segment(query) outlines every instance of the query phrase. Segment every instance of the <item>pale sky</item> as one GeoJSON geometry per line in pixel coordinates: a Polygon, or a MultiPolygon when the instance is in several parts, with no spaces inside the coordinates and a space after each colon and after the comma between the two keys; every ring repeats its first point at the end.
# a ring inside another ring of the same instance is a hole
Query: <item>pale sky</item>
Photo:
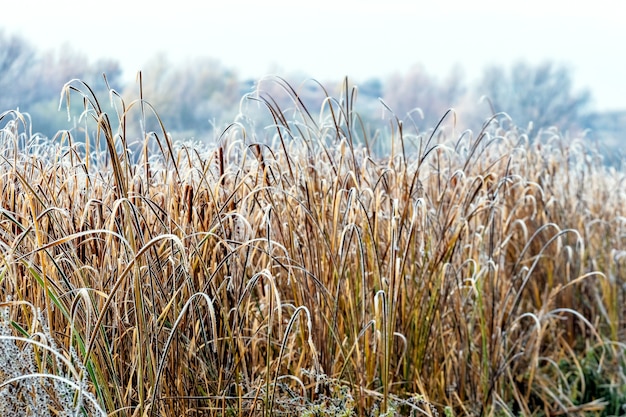
{"type": "Polygon", "coordinates": [[[429,74],[447,75],[454,66],[461,66],[469,83],[478,77],[485,66],[492,64],[508,65],[520,59],[536,64],[548,59],[570,67],[577,87],[590,88],[598,110],[626,109],[626,31],[624,3],[618,0],[597,0],[578,3],[546,0],[509,1],[479,0],[472,1],[328,0],[307,1],[249,0],[213,1],[209,0],[125,1],[58,0],[50,1],[21,0],[4,2],[0,9],[0,28],[9,34],[20,34],[42,50],[68,45],[94,59],[113,58],[119,61],[128,74],[133,74],[158,53],[163,52],[173,61],[185,61],[198,55],[217,58],[225,67],[237,69],[241,77],[259,78],[267,74],[285,74],[299,72],[320,80],[341,80],[345,75],[356,81],[408,70],[412,65],[421,64],[429,74]]]}

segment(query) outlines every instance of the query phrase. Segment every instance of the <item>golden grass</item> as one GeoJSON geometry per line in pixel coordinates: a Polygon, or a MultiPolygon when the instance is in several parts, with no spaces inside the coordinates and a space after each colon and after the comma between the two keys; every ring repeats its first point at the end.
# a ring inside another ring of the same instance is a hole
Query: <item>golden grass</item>
{"type": "Polygon", "coordinates": [[[14,402],[0,401],[0,411],[89,415],[104,411],[112,416],[237,415],[555,415],[575,413],[619,413],[626,396],[624,371],[624,279],[626,231],[624,173],[601,166],[593,150],[550,129],[530,136],[499,114],[477,132],[454,133],[453,112],[435,130],[413,134],[396,118],[376,146],[389,149],[386,155],[373,155],[372,138],[354,110],[356,91],[345,82],[337,98],[328,95],[316,115],[302,105],[295,88],[276,78],[294,105],[280,109],[279,100],[259,90],[242,101],[242,116],[221,134],[215,146],[174,144],[162,124],[159,132],[141,132],[141,143],[127,141],[135,119],[159,118],[143,98],[127,103],[111,89],[114,114],[105,112],[89,87],[75,80],[66,85],[65,99],[84,102],[83,130],[61,132],[51,142],[29,134],[26,118],[16,111],[0,115],[0,289],[4,319],[0,327],[1,361],[8,367],[20,355],[30,358],[29,367],[0,371],[0,395],[13,394],[14,402]],[[274,123],[261,138],[246,111],[256,106],[267,111],[274,123]],[[35,375],[26,383],[10,379],[21,375],[35,375]]]}

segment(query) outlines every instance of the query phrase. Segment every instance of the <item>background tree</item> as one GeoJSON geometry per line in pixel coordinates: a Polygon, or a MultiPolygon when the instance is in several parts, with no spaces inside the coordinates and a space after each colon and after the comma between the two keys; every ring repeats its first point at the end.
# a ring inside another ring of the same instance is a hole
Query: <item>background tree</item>
{"type": "Polygon", "coordinates": [[[385,83],[383,93],[383,100],[400,119],[404,119],[408,113],[415,113],[415,109],[419,108],[423,114],[423,121],[416,113],[411,116],[416,122],[421,130],[427,130],[435,127],[448,109],[458,106],[465,91],[462,74],[459,68],[455,69],[442,80],[436,78],[427,73],[423,66],[415,65],[405,74],[397,73],[389,77],[385,83]]]}
{"type": "Polygon", "coordinates": [[[103,93],[107,89],[101,75],[105,72],[112,86],[119,88],[121,81],[121,68],[118,62],[111,60],[101,60],[91,64],[85,55],[67,47],[56,51],[40,52],[19,36],[7,36],[0,30],[0,112],[8,110],[18,109],[22,112],[31,114],[33,132],[38,132],[52,138],[59,130],[71,128],[73,123],[67,121],[67,114],[65,110],[59,111],[59,98],[64,84],[74,78],[82,79],[98,92],[103,93]]]}
{"type": "MultiPolygon", "coordinates": [[[[207,58],[201,58],[178,65],[172,63],[166,56],[161,54],[156,56],[147,64],[142,72],[144,98],[154,106],[167,129],[176,134],[187,137],[212,131],[214,127],[213,123],[220,124],[233,119],[237,112],[237,106],[241,97],[241,84],[235,71],[225,68],[218,60],[207,58]]],[[[146,126],[150,130],[154,130],[156,126],[146,126]]],[[[130,90],[136,90],[136,86],[130,86],[130,90]]]]}
{"type": "Polygon", "coordinates": [[[31,114],[34,130],[51,138],[59,129],[71,129],[82,110],[80,103],[76,103],[77,110],[72,112],[73,120],[68,121],[66,109],[62,106],[59,110],[60,97],[64,84],[73,79],[79,79],[87,83],[95,92],[103,106],[109,106],[110,102],[103,76],[105,74],[110,86],[118,91],[123,88],[121,79],[122,75],[121,67],[117,61],[102,59],[91,63],[84,54],[70,48],[64,48],[57,51],[47,51],[38,57],[36,67],[29,73],[36,93],[32,100],[24,110],[31,114]]]}
{"type": "Polygon", "coordinates": [[[0,29],[0,112],[20,108],[31,102],[34,95],[36,95],[36,89],[32,86],[33,80],[28,75],[36,65],[36,51],[34,47],[22,38],[14,35],[12,36],[6,35],[4,31],[0,29]]]}
{"type": "Polygon", "coordinates": [[[551,62],[544,62],[536,67],[524,62],[517,62],[508,72],[501,67],[494,66],[486,69],[477,88],[478,94],[486,96],[491,102],[493,112],[505,112],[511,116],[515,124],[525,126],[531,121],[536,128],[555,126],[563,130],[577,126],[590,102],[590,93],[586,91],[574,91],[570,72],[565,66],[558,66],[551,62]]]}

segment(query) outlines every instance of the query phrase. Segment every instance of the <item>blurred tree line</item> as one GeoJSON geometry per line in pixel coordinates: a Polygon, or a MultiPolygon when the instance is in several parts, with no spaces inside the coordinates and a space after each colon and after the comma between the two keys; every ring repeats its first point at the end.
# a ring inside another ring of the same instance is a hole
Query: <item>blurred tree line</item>
{"type": "MultiPolygon", "coordinates": [[[[370,129],[384,128],[392,115],[419,133],[434,128],[448,109],[454,108],[458,117],[456,130],[468,128],[475,130],[494,113],[506,112],[517,126],[537,128],[555,126],[564,131],[592,129],[602,135],[614,137],[625,131],[623,113],[603,114],[593,112],[590,92],[574,90],[569,69],[549,62],[535,66],[520,61],[509,69],[495,66],[486,68],[479,80],[469,85],[459,67],[442,77],[428,73],[422,65],[416,65],[404,73],[398,72],[384,79],[350,80],[358,86],[357,111],[370,129]]],[[[258,88],[268,92],[276,100],[275,104],[285,111],[295,106],[284,85],[266,80],[242,80],[235,71],[210,58],[175,64],[163,55],[157,55],[142,69],[142,95],[156,110],[169,132],[181,139],[210,137],[234,120],[240,110],[242,96],[258,88]]],[[[39,51],[25,40],[0,30],[0,112],[14,108],[31,115],[33,131],[52,138],[60,129],[71,129],[76,121],[69,121],[64,107],[59,110],[60,93],[64,84],[72,79],[80,79],[88,83],[104,101],[109,101],[108,90],[102,76],[106,74],[109,85],[124,97],[138,98],[138,84],[123,80],[120,62],[112,60],[90,62],[84,54],[69,48],[58,51],[39,51]]],[[[322,86],[339,85],[342,80],[324,80],[321,84],[302,82],[306,75],[291,74],[287,79],[313,113],[319,110],[326,93],[322,86]]],[[[153,119],[150,125],[143,128],[158,129],[153,119]]]]}
{"type": "Polygon", "coordinates": [[[90,64],[85,55],[68,48],[58,51],[39,51],[21,37],[8,35],[0,30],[0,112],[16,109],[29,114],[33,122],[33,130],[51,137],[60,129],[68,128],[66,111],[58,111],[60,94],[64,84],[74,78],[79,78],[105,92],[105,85],[102,79],[102,73],[106,73],[107,77],[116,85],[122,73],[120,65],[113,60],[100,60],[90,64]]]}

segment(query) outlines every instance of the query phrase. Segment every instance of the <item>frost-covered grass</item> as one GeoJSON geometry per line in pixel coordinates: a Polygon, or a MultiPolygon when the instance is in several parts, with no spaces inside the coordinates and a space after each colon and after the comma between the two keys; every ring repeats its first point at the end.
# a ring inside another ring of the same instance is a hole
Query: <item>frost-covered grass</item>
{"type": "Polygon", "coordinates": [[[473,131],[455,132],[453,114],[447,114],[438,128],[422,131],[391,117],[388,130],[372,137],[354,110],[356,91],[346,83],[337,98],[330,95],[317,109],[303,107],[294,88],[278,79],[292,105],[259,91],[242,100],[242,115],[218,137],[215,146],[173,142],[164,131],[140,131],[159,119],[145,101],[125,102],[111,90],[112,112],[106,113],[86,85],[74,80],[65,87],[66,98],[84,105],[83,121],[75,130],[46,141],[31,134],[25,117],[15,110],[0,115],[0,308],[0,415],[309,415],[513,415],[620,414],[626,399],[624,364],[624,300],[626,233],[624,171],[605,167],[583,140],[566,138],[553,129],[527,133],[500,114],[473,131]],[[267,128],[255,125],[260,108],[275,122],[267,128]],[[132,141],[131,132],[140,132],[140,141],[132,141]]]}
{"type": "Polygon", "coordinates": [[[86,384],[86,375],[83,364],[77,356],[73,346],[69,347],[70,358],[66,358],[60,351],[45,322],[39,311],[28,303],[6,303],[0,312],[0,405],[0,415],[7,416],[11,415],[20,416],[34,415],[39,416],[72,416],[84,414],[107,416],[106,412],[102,409],[86,384]],[[28,331],[9,319],[9,304],[25,306],[36,312],[37,322],[30,328],[42,330],[39,332],[29,333],[28,331]],[[17,330],[23,336],[16,336],[13,330],[17,330]]]}

